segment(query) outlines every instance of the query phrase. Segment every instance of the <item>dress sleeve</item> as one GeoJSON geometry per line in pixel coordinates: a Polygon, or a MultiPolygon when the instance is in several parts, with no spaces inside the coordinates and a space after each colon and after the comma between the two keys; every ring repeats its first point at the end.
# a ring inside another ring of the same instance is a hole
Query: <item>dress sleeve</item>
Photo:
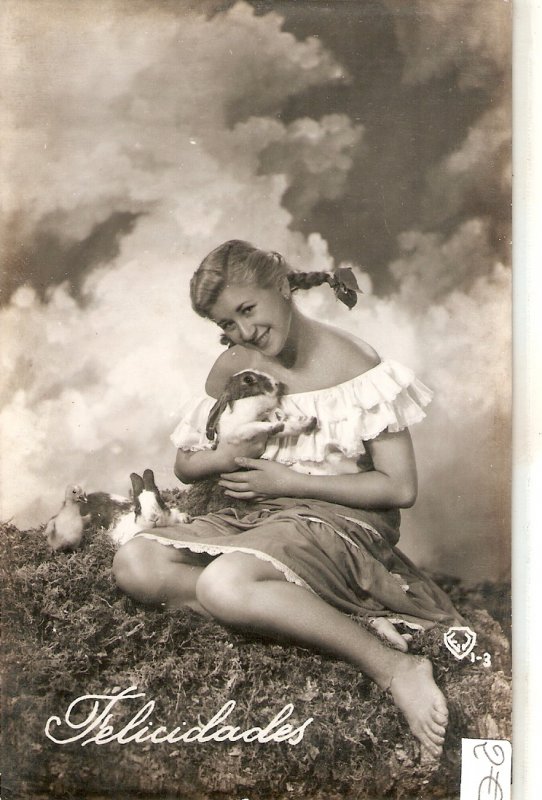
{"type": "Polygon", "coordinates": [[[359,435],[364,440],[373,439],[385,430],[392,432],[398,432],[424,419],[426,415],[424,409],[430,402],[434,393],[418,379],[411,369],[397,362],[389,360],[383,362],[376,368],[365,373],[360,381],[353,386],[354,394],[353,401],[358,410],[359,435]]]}
{"type": "Polygon", "coordinates": [[[196,399],[192,398],[186,403],[181,412],[181,420],[171,435],[170,438],[176,448],[188,451],[208,450],[212,449],[213,445],[206,435],[207,418],[216,400],[208,396],[204,396],[196,399]]]}
{"type": "Polygon", "coordinates": [[[433,392],[416,377],[412,370],[395,361],[386,360],[359,376],[344,383],[321,390],[285,396],[282,403],[285,414],[312,416],[318,420],[317,428],[313,432],[294,438],[270,439],[264,457],[290,464],[302,462],[321,463],[328,461],[331,454],[338,452],[350,460],[367,452],[363,443],[375,438],[384,431],[397,432],[421,421],[425,416],[424,407],[432,400],[433,392]]]}

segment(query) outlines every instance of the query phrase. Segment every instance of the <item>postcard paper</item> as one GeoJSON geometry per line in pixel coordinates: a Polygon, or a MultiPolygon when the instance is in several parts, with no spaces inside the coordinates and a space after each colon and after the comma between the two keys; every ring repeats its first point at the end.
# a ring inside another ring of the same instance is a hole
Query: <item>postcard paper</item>
{"type": "Polygon", "coordinates": [[[3,791],[13,798],[303,798],[510,797],[511,771],[511,147],[511,8],[504,2],[310,2],[126,0],[8,0],[3,7],[6,267],[2,303],[2,561],[5,587],[3,791]],[[227,445],[244,457],[243,462],[220,461],[227,445]],[[222,490],[201,477],[228,473],[222,490]]]}

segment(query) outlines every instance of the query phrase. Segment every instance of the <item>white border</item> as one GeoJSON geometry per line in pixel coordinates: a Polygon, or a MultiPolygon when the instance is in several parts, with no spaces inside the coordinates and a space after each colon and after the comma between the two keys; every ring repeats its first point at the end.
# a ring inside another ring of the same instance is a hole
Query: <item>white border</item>
{"type": "Polygon", "coordinates": [[[540,502],[542,495],[542,386],[540,359],[542,355],[542,276],[542,158],[539,150],[542,145],[541,97],[542,93],[542,63],[540,42],[542,35],[542,0],[515,0],[514,9],[514,370],[513,577],[513,620],[514,640],[513,683],[514,687],[513,800],[534,800],[540,796],[540,780],[537,773],[540,759],[542,714],[542,691],[540,671],[540,626],[534,627],[540,602],[542,577],[540,502]]]}

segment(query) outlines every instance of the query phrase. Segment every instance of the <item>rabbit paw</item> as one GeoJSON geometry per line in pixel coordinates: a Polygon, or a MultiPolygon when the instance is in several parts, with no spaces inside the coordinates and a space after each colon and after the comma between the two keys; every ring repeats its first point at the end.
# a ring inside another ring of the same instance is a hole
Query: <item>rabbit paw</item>
{"type": "Polygon", "coordinates": [[[307,417],[304,421],[302,427],[302,433],[311,433],[317,428],[318,422],[317,418],[313,416],[314,417],[307,417]]]}
{"type": "Polygon", "coordinates": [[[189,524],[193,521],[193,517],[186,513],[182,512],[177,509],[170,509],[170,520],[169,524],[189,524]]]}

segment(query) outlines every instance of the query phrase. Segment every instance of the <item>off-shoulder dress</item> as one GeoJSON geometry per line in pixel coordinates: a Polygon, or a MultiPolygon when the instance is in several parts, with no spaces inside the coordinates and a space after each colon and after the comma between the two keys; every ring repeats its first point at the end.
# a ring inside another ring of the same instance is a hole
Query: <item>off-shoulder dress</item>
{"type": "MultiPolygon", "coordinates": [[[[191,523],[145,531],[138,535],[167,545],[214,557],[224,553],[243,552],[273,564],[288,580],[316,594],[344,612],[371,618],[382,616],[415,628],[428,628],[437,623],[456,623],[462,620],[445,593],[398,549],[400,513],[398,509],[384,510],[358,509],[320,500],[288,497],[254,502],[254,510],[242,516],[233,507],[195,518],[191,523]]],[[[319,424],[314,432],[284,439],[270,438],[262,457],[276,461],[308,474],[331,475],[369,471],[374,467],[363,443],[384,431],[397,432],[425,418],[423,408],[431,401],[432,393],[407,367],[387,359],[358,377],[328,388],[283,396],[282,409],[287,414],[315,416],[319,424]]],[[[207,417],[216,400],[206,395],[189,402],[171,438],[177,448],[193,451],[212,448],[206,434],[207,417]]]]}

